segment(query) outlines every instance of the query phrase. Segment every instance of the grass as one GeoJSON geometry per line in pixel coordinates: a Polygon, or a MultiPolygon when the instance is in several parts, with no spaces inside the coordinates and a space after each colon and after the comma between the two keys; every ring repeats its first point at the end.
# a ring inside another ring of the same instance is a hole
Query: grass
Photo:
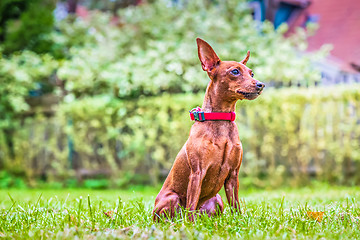
{"type": "Polygon", "coordinates": [[[322,187],[265,191],[240,191],[242,202],[242,214],[231,213],[227,204],[224,212],[221,216],[212,218],[201,216],[193,223],[187,221],[180,217],[171,221],[156,223],[152,222],[151,212],[158,189],[135,189],[126,191],[114,190],[105,190],[101,191],[73,189],[57,190],[0,190],[0,238],[9,239],[38,239],[42,238],[61,239],[112,239],[116,238],[125,239],[135,238],[148,239],[217,239],[221,238],[270,239],[360,239],[360,187],[335,187],[322,187]],[[308,217],[307,211],[324,211],[324,216],[321,222],[308,217]]]}

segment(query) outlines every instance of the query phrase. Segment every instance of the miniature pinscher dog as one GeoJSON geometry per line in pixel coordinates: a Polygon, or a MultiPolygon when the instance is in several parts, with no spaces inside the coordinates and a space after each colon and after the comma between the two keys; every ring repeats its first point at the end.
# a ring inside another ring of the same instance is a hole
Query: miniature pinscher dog
{"type": "Polygon", "coordinates": [[[234,121],[235,117],[224,120],[220,119],[212,120],[205,119],[213,113],[224,114],[234,113],[236,101],[245,99],[252,100],[258,97],[265,86],[263,83],[253,78],[254,74],[246,65],[250,55],[249,50],[246,57],[241,62],[231,61],[221,61],[210,45],[202,39],[197,38],[198,54],[203,70],[207,72],[210,81],[207,87],[202,107],[202,118],[196,117],[188,139],[178,154],[161,190],[156,198],[153,213],[153,217],[156,222],[162,217],[171,218],[179,211],[181,207],[187,209],[191,213],[190,220],[194,220],[194,212],[206,213],[210,216],[222,213],[224,205],[221,197],[218,193],[224,184],[226,196],[232,210],[240,211],[240,205],[238,195],[239,181],[238,176],[243,154],[237,126],[234,121]]]}

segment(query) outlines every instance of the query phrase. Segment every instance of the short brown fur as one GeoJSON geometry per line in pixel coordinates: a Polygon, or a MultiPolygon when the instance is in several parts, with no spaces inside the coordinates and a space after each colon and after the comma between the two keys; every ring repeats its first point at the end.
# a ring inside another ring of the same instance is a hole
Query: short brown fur
{"type": "MultiPolygon", "coordinates": [[[[173,217],[181,206],[192,212],[198,211],[206,213],[210,216],[223,212],[223,201],[218,193],[224,184],[227,199],[232,208],[240,211],[238,192],[239,183],[238,176],[243,153],[236,123],[224,120],[222,121],[215,121],[195,122],[191,128],[189,138],[178,154],[167,178],[155,201],[155,207],[153,213],[154,220],[158,220],[161,216],[173,217]]],[[[197,41],[199,58],[203,69],[208,75],[211,80],[207,88],[202,108],[203,112],[235,112],[236,101],[245,99],[252,100],[259,96],[265,85],[254,79],[252,71],[246,65],[250,55],[249,50],[245,59],[240,62],[230,61],[221,61],[209,44],[198,37],[197,41]]],[[[194,214],[189,218],[193,220],[194,214]]]]}

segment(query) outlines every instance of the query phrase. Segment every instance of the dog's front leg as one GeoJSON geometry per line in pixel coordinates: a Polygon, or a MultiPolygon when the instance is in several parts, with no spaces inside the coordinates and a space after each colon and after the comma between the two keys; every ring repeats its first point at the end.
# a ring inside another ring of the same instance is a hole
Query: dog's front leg
{"type": "Polygon", "coordinates": [[[187,195],[186,208],[191,211],[195,210],[197,206],[199,199],[201,191],[201,186],[203,178],[201,171],[197,171],[195,172],[191,172],[190,176],[189,177],[189,182],[187,191],[187,195]]]}
{"type": "Polygon", "coordinates": [[[240,207],[239,199],[238,197],[239,181],[238,177],[239,171],[239,169],[235,169],[230,173],[228,178],[225,181],[224,188],[225,186],[225,191],[228,202],[232,208],[232,211],[234,208],[236,212],[237,211],[241,212],[240,207]]]}
{"type": "Polygon", "coordinates": [[[203,156],[203,152],[197,149],[202,149],[203,143],[198,141],[191,141],[194,139],[190,138],[186,145],[186,153],[188,162],[190,169],[189,179],[186,196],[186,209],[191,212],[189,218],[192,222],[194,219],[194,213],[197,208],[201,192],[202,182],[204,178],[206,173],[206,169],[202,160],[204,160],[203,156]]]}

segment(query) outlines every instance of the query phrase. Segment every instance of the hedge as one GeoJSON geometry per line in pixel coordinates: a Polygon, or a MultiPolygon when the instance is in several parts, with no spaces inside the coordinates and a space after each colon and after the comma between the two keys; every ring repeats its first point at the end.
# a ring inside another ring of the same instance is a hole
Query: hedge
{"type": "MultiPolygon", "coordinates": [[[[178,152],[186,140],[192,123],[189,119],[188,110],[202,104],[203,94],[193,94],[163,95],[159,97],[141,97],[136,100],[120,100],[104,96],[83,99],[69,104],[63,103],[57,107],[56,115],[52,117],[36,116],[23,119],[13,136],[14,155],[11,156],[5,133],[0,131],[0,163],[4,169],[12,174],[25,174],[30,185],[35,186],[38,178],[48,181],[59,181],[66,185],[68,179],[76,178],[81,181],[90,177],[109,178],[114,186],[123,186],[130,183],[158,185],[166,176],[178,152]]],[[[244,149],[244,159],[240,172],[241,184],[261,187],[276,186],[283,184],[301,185],[312,179],[334,183],[349,184],[360,183],[359,171],[360,163],[360,96],[359,85],[309,88],[267,89],[256,101],[242,101],[237,104],[237,122],[244,149]]]]}

